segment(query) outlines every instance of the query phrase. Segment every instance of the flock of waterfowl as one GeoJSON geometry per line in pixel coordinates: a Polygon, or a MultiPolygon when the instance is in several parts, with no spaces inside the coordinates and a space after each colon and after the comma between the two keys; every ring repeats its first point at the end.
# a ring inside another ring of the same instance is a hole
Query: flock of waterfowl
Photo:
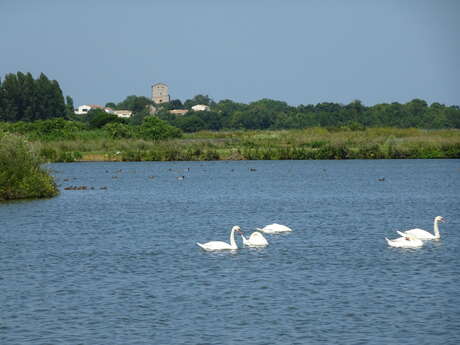
{"type": "Polygon", "coordinates": [[[197,243],[198,246],[207,251],[230,250],[234,250],[239,249],[235,239],[235,233],[239,233],[242,238],[244,246],[253,247],[264,247],[268,245],[268,242],[262,233],[275,234],[280,233],[291,232],[292,229],[284,225],[274,223],[266,226],[263,228],[257,228],[258,231],[253,232],[247,239],[244,235],[239,226],[233,226],[230,235],[230,243],[225,242],[221,241],[212,241],[205,243],[197,243]]]}
{"type": "MultiPolygon", "coordinates": [[[[239,226],[234,226],[231,230],[229,243],[221,241],[212,241],[205,243],[197,243],[198,246],[207,251],[234,250],[239,248],[235,239],[235,233],[239,233],[242,238],[244,246],[253,247],[264,247],[268,245],[268,242],[262,233],[274,234],[281,233],[290,232],[293,230],[286,226],[274,223],[266,226],[263,228],[257,228],[258,231],[253,232],[248,238],[245,237],[239,226]]],[[[445,221],[443,217],[437,216],[434,220],[434,235],[427,231],[417,228],[404,231],[396,231],[401,237],[394,239],[384,238],[390,247],[405,248],[417,248],[423,246],[425,240],[436,240],[440,239],[440,235],[438,223],[445,221]]]]}

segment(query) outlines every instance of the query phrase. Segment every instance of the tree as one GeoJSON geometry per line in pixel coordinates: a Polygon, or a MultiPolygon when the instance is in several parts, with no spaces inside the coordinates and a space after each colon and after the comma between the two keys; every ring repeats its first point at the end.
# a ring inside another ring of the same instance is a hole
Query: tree
{"type": "Polygon", "coordinates": [[[160,119],[155,116],[150,116],[145,118],[143,123],[140,129],[140,134],[141,138],[149,140],[159,140],[171,138],[177,138],[182,136],[181,130],[177,128],[170,125],[164,121],[160,119]]]}
{"type": "Polygon", "coordinates": [[[226,99],[218,102],[215,106],[215,110],[220,111],[228,115],[236,111],[242,111],[247,109],[248,105],[242,103],[238,103],[231,101],[233,100],[226,99]]]}
{"type": "Polygon", "coordinates": [[[3,102],[2,116],[1,120],[6,121],[17,121],[20,119],[18,105],[18,100],[20,96],[20,89],[18,83],[18,77],[14,74],[7,74],[4,79],[2,86],[2,92],[3,102]]]}
{"type": "Polygon", "coordinates": [[[445,110],[447,123],[449,127],[453,128],[457,128],[460,129],[460,108],[457,106],[453,106],[449,107],[445,110]]]}
{"type": "Polygon", "coordinates": [[[110,123],[114,122],[119,123],[124,123],[128,122],[124,119],[120,118],[113,114],[108,113],[101,109],[92,109],[88,112],[87,117],[88,123],[91,128],[101,128],[107,124],[110,123]]]}
{"type": "Polygon", "coordinates": [[[116,109],[126,110],[130,110],[134,112],[140,112],[146,109],[148,106],[153,105],[153,101],[147,97],[131,95],[132,96],[128,96],[125,100],[121,102],[116,105],[116,109]]]}
{"type": "Polygon", "coordinates": [[[51,116],[48,115],[53,112],[52,105],[52,99],[54,96],[54,91],[52,90],[52,86],[49,79],[42,72],[39,77],[35,82],[35,86],[37,97],[41,101],[37,105],[37,109],[33,120],[44,119],[51,116]]]}
{"type": "Polygon", "coordinates": [[[68,117],[72,117],[74,114],[74,104],[73,100],[71,96],[67,95],[66,98],[66,109],[67,115],[68,117]]]}
{"type": "Polygon", "coordinates": [[[62,117],[66,115],[66,107],[61,90],[57,81],[50,81],[42,72],[38,79],[34,80],[30,73],[17,72],[17,74],[7,74],[0,87],[0,107],[0,120],[9,121],[31,121],[56,117],[62,117]]]}
{"type": "Polygon", "coordinates": [[[179,128],[185,132],[195,132],[206,129],[206,123],[200,118],[194,114],[193,115],[183,116],[184,117],[179,117],[175,120],[174,124],[179,128]]]}
{"type": "Polygon", "coordinates": [[[213,100],[207,95],[202,95],[201,94],[194,96],[194,98],[193,99],[189,99],[184,102],[184,105],[186,109],[190,109],[195,105],[202,104],[210,106],[214,106],[215,104],[213,100]]]}
{"type": "Polygon", "coordinates": [[[165,103],[163,104],[163,108],[167,110],[178,109],[184,109],[184,105],[182,103],[179,99],[174,99],[167,103],[165,103]]]}
{"type": "Polygon", "coordinates": [[[129,138],[133,137],[133,127],[128,125],[116,122],[111,122],[106,124],[103,128],[107,131],[108,131],[111,137],[115,139],[120,138],[129,138]]]}
{"type": "Polygon", "coordinates": [[[259,129],[267,129],[271,127],[275,122],[276,118],[270,114],[263,110],[252,108],[246,111],[238,111],[233,114],[232,115],[229,120],[229,124],[232,128],[259,129]]]}

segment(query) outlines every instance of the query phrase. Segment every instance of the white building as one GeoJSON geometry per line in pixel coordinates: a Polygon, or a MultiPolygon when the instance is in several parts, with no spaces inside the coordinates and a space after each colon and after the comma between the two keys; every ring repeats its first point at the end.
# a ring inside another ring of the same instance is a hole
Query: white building
{"type": "Polygon", "coordinates": [[[200,104],[196,105],[191,107],[193,108],[190,108],[194,111],[209,111],[210,109],[210,107],[206,105],[200,104]]]}
{"type": "Polygon", "coordinates": [[[186,109],[172,109],[174,110],[169,110],[169,113],[175,115],[180,115],[178,116],[184,115],[189,111],[186,109]]]}
{"type": "Polygon", "coordinates": [[[101,109],[108,113],[114,113],[112,109],[107,107],[103,107],[98,105],[82,105],[75,109],[74,113],[78,115],[85,115],[92,109],[101,109]]]}
{"type": "Polygon", "coordinates": [[[122,118],[130,118],[132,116],[133,112],[134,111],[128,110],[114,110],[113,113],[119,117],[122,118]]]}

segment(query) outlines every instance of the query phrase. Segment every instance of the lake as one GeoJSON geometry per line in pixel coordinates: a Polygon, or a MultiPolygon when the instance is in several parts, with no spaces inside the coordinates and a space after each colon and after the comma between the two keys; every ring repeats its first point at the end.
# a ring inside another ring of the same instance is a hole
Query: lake
{"type": "Polygon", "coordinates": [[[54,199],[0,203],[0,344],[10,344],[383,344],[460,344],[460,160],[354,160],[350,161],[253,161],[104,163],[50,164],[62,194],[54,199]],[[248,236],[254,229],[272,223],[284,224],[294,229],[291,234],[265,235],[270,244],[266,249],[244,248],[230,252],[204,252],[195,243],[213,240],[229,241],[230,228],[238,224],[248,236]],[[447,223],[440,224],[441,241],[428,242],[420,249],[389,248],[384,239],[398,237],[395,231],[419,227],[432,232],[434,216],[445,216],[447,223]],[[72,187],[86,186],[86,190],[66,190],[72,187]]]}

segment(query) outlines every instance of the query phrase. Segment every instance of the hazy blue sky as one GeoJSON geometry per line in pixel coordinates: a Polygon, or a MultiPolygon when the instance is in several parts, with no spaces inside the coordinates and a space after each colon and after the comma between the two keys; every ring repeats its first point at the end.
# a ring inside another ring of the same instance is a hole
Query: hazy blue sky
{"type": "Polygon", "coordinates": [[[226,98],[246,103],[263,98],[283,100],[293,105],[310,104],[327,101],[347,103],[357,98],[367,105],[384,102],[405,102],[417,98],[449,104],[460,105],[460,0],[364,0],[360,1],[320,0],[227,0],[101,1],[74,0],[0,0],[1,27],[0,34],[0,76],[18,71],[30,72],[36,77],[43,71],[49,78],[58,80],[65,95],[72,95],[76,104],[104,104],[110,101],[118,102],[131,94],[149,96],[151,83],[162,82],[169,84],[172,98],[186,99],[200,93],[207,94],[217,101],[226,98]]]}

